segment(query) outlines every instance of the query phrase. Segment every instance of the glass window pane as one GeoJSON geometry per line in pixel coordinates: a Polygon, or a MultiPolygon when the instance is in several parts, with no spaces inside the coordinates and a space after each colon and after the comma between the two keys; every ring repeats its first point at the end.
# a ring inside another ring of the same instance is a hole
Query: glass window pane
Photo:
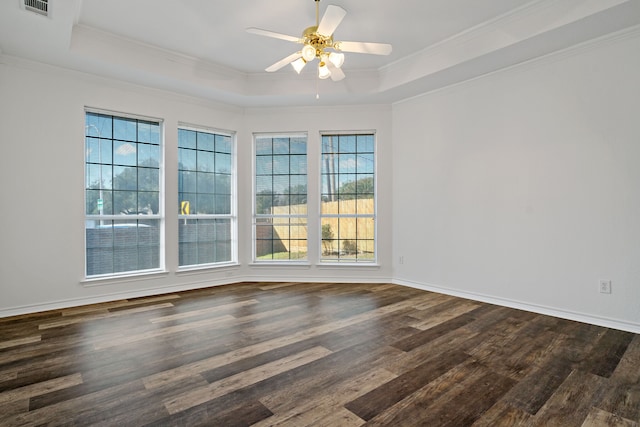
{"type": "Polygon", "coordinates": [[[374,161],[373,154],[357,154],[357,162],[356,169],[358,173],[363,173],[374,174],[374,161]]]}
{"type": "Polygon", "coordinates": [[[137,214],[138,206],[137,195],[137,191],[113,191],[114,214],[137,214]]]}
{"type": "Polygon", "coordinates": [[[137,163],[137,148],[135,143],[126,142],[122,142],[116,141],[114,144],[114,164],[123,165],[128,165],[135,166],[137,163]]]}
{"type": "Polygon", "coordinates": [[[196,149],[196,132],[191,130],[178,129],[178,147],[183,148],[196,149]]]}
{"type": "Polygon", "coordinates": [[[290,156],[279,155],[277,156],[273,156],[273,174],[290,174],[290,156]]]}
{"type": "Polygon", "coordinates": [[[232,145],[232,141],[230,136],[225,135],[221,135],[215,134],[215,151],[221,153],[226,153],[231,154],[232,145]]]}
{"type": "Polygon", "coordinates": [[[274,155],[283,154],[289,154],[289,138],[274,138],[273,141],[273,151],[274,155]]]}
{"type": "Polygon", "coordinates": [[[231,155],[220,153],[215,154],[215,172],[220,173],[231,174],[231,155]]]}
{"type": "Polygon", "coordinates": [[[203,193],[210,194],[215,193],[215,176],[213,173],[197,172],[197,192],[201,194],[203,193]]]}
{"type": "Polygon", "coordinates": [[[213,172],[214,170],[215,155],[213,152],[199,151],[197,153],[197,170],[201,172],[213,172]]]}
{"type": "Polygon", "coordinates": [[[339,153],[356,153],[356,136],[352,135],[341,135],[339,138],[339,153]]]}
{"type": "Polygon", "coordinates": [[[151,167],[159,168],[160,160],[160,148],[158,145],[144,144],[138,144],[138,166],[151,167]]]}
{"type": "Polygon", "coordinates": [[[278,194],[282,194],[288,191],[290,184],[289,175],[272,175],[273,185],[273,192],[278,194]]]}
{"type": "Polygon", "coordinates": [[[273,144],[271,139],[269,138],[260,138],[256,139],[256,154],[257,156],[266,155],[271,155],[273,152],[273,144]]]}
{"type": "Polygon", "coordinates": [[[178,165],[179,170],[187,170],[194,171],[197,169],[196,164],[196,152],[195,150],[179,148],[179,167],[178,165]]]}
{"type": "Polygon", "coordinates": [[[270,192],[269,194],[256,194],[256,214],[271,214],[271,209],[273,205],[273,197],[270,192]]]}
{"type": "Polygon", "coordinates": [[[291,138],[290,143],[290,150],[291,154],[297,154],[306,155],[307,150],[306,145],[306,138],[302,137],[298,137],[300,138],[291,138]]]}
{"type": "Polygon", "coordinates": [[[159,191],[159,170],[154,168],[138,168],[138,190],[143,191],[159,191]]]}
{"type": "Polygon", "coordinates": [[[215,196],[212,194],[205,194],[197,193],[197,210],[193,213],[200,214],[215,214],[215,196]]]}
{"type": "Polygon", "coordinates": [[[342,174],[347,173],[356,173],[356,154],[339,154],[339,168],[338,172],[342,174]]]}
{"type": "Polygon", "coordinates": [[[159,213],[159,192],[150,192],[138,192],[138,214],[151,215],[159,213]]]}
{"type": "Polygon", "coordinates": [[[360,153],[374,153],[374,139],[373,135],[357,135],[357,151],[360,153]]]}
{"type": "Polygon", "coordinates": [[[137,124],[135,119],[113,117],[113,138],[118,140],[129,141],[137,141],[137,124]]]}
{"type": "Polygon", "coordinates": [[[179,171],[178,176],[178,191],[182,193],[183,192],[191,192],[195,193],[197,190],[196,176],[197,172],[185,171],[179,171]]]}
{"type": "Polygon", "coordinates": [[[112,116],[94,113],[86,113],[85,128],[85,134],[88,136],[111,139],[112,137],[112,116]]]}
{"type": "Polygon", "coordinates": [[[290,174],[307,174],[307,160],[306,155],[292,155],[290,158],[290,174]]]}
{"type": "Polygon", "coordinates": [[[256,175],[271,175],[273,172],[273,158],[270,156],[256,156],[256,175]]]}
{"type": "Polygon", "coordinates": [[[159,144],[159,124],[154,122],[138,121],[138,142],[143,142],[155,144],[159,144]]]}
{"type": "Polygon", "coordinates": [[[137,186],[137,167],[131,167],[115,166],[114,169],[113,187],[117,190],[136,190],[137,186]]]}
{"type": "Polygon", "coordinates": [[[256,190],[257,194],[273,194],[272,176],[256,176],[256,190]]]}
{"type": "Polygon", "coordinates": [[[221,174],[215,174],[215,192],[218,194],[222,194],[231,195],[231,175],[221,174]]]}
{"type": "Polygon", "coordinates": [[[195,214],[197,211],[197,193],[188,193],[179,193],[179,203],[178,210],[179,214],[184,215],[195,214]]]}
{"type": "Polygon", "coordinates": [[[231,214],[231,200],[229,196],[223,195],[215,195],[215,214],[231,214]]]}
{"type": "Polygon", "coordinates": [[[197,149],[205,151],[214,151],[215,147],[215,138],[213,134],[202,132],[197,132],[197,149]]]}

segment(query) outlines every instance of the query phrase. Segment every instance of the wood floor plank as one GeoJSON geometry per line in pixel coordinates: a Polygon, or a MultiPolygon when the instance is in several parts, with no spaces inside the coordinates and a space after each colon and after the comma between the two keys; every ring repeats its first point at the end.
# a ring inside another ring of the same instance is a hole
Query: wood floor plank
{"type": "Polygon", "coordinates": [[[610,377],[616,368],[627,349],[628,346],[634,338],[634,334],[627,332],[612,330],[606,330],[589,355],[582,365],[581,369],[606,378],[610,377]]]}
{"type": "Polygon", "coordinates": [[[99,311],[108,310],[146,304],[152,304],[158,302],[163,302],[176,300],[181,298],[181,296],[177,294],[166,294],[157,296],[140,298],[129,300],[123,300],[103,303],[83,306],[70,308],[61,310],[60,312],[62,316],[73,316],[99,311]]]}
{"type": "Polygon", "coordinates": [[[612,380],[612,384],[617,385],[607,391],[603,400],[598,406],[606,411],[614,414],[623,418],[627,418],[633,420],[640,421],[640,383],[626,383],[628,382],[617,383],[612,380]]]}
{"type": "Polygon", "coordinates": [[[366,426],[389,426],[393,425],[412,426],[459,426],[470,425],[481,417],[482,413],[492,407],[498,400],[515,382],[508,378],[495,374],[477,362],[470,361],[456,366],[445,374],[405,398],[368,421],[366,426]]]}
{"type": "Polygon", "coordinates": [[[193,390],[176,397],[169,399],[164,402],[169,413],[174,414],[214,399],[230,392],[247,386],[278,374],[306,364],[331,354],[330,351],[321,347],[317,347],[252,369],[220,380],[210,384],[209,386],[193,390]]]}
{"type": "Polygon", "coordinates": [[[35,335],[31,336],[4,341],[0,341],[0,350],[12,347],[23,346],[21,345],[29,344],[41,341],[42,337],[41,335],[35,335]]]}
{"type": "Polygon", "coordinates": [[[582,427],[638,427],[639,425],[637,422],[623,418],[608,412],[596,408],[592,408],[587,417],[581,426],[582,427]]]}
{"type": "Polygon", "coordinates": [[[300,405],[311,403],[317,404],[333,402],[340,406],[366,393],[379,384],[383,379],[394,375],[385,370],[379,371],[381,365],[385,359],[397,354],[397,350],[390,347],[377,347],[368,343],[363,343],[331,354],[304,367],[289,371],[286,376],[274,377],[272,384],[268,384],[268,393],[261,393],[260,400],[273,412],[278,414],[296,409],[300,405]],[[371,378],[372,383],[363,383],[364,378],[371,378]]]}
{"type": "Polygon", "coordinates": [[[468,359],[469,356],[458,351],[444,353],[427,360],[422,364],[410,370],[353,401],[347,403],[345,407],[360,417],[365,420],[369,420],[381,412],[400,401],[461,363],[468,359]]]}
{"type": "Polygon", "coordinates": [[[589,373],[574,370],[543,406],[532,420],[532,426],[547,426],[556,425],[561,426],[580,425],[584,422],[593,406],[597,406],[600,402],[606,386],[606,380],[599,376],[589,373]]]}
{"type": "MultiPolygon", "coordinates": [[[[347,386],[342,387],[338,385],[332,388],[327,388],[320,393],[316,392],[311,398],[307,398],[302,401],[297,398],[295,404],[289,394],[284,400],[281,396],[267,395],[260,401],[273,412],[273,415],[255,426],[307,425],[301,421],[309,411],[313,413],[311,420],[320,417],[320,421],[326,417],[328,413],[332,413],[338,408],[342,413],[346,411],[350,413],[349,419],[361,424],[365,422],[358,417],[342,407],[343,403],[354,399],[361,394],[382,384],[396,377],[395,375],[383,369],[376,368],[368,371],[350,380],[347,386]]],[[[337,426],[342,424],[333,423],[337,426]]],[[[280,392],[276,389],[275,393],[280,392]]]]}
{"type": "Polygon", "coordinates": [[[74,374],[67,376],[53,379],[25,386],[1,393],[0,394],[0,404],[26,399],[53,391],[73,386],[82,383],[82,374],[74,374]]]}
{"type": "Polygon", "coordinates": [[[43,330],[65,326],[97,320],[131,315],[131,314],[144,312],[166,308],[173,307],[173,303],[162,303],[160,304],[148,305],[114,312],[106,311],[107,312],[93,313],[77,317],[67,317],[62,319],[49,322],[44,322],[39,325],[39,329],[43,330]]]}
{"type": "Polygon", "coordinates": [[[159,323],[177,320],[186,319],[193,317],[200,316],[204,314],[209,315],[217,313],[223,310],[226,311],[239,307],[243,307],[249,305],[253,305],[258,303],[256,299],[251,299],[231,304],[226,304],[223,306],[217,306],[183,312],[179,313],[150,319],[150,323],[159,323]]]}
{"type": "Polygon", "coordinates": [[[524,426],[528,424],[531,418],[530,414],[517,408],[516,408],[501,400],[499,401],[485,412],[482,416],[471,425],[474,427],[501,427],[524,426]]]}
{"type": "Polygon", "coordinates": [[[427,330],[459,316],[467,313],[481,306],[480,304],[471,302],[463,302],[450,309],[440,313],[438,315],[428,316],[428,318],[414,323],[410,323],[409,326],[422,330],[427,330]]]}
{"type": "Polygon", "coordinates": [[[411,305],[412,299],[403,302],[383,307],[348,318],[330,322],[320,326],[308,328],[285,337],[278,338],[243,347],[243,348],[192,363],[164,372],[149,377],[144,380],[145,386],[149,388],[153,388],[164,383],[178,379],[184,375],[187,376],[213,369],[239,359],[249,357],[284,346],[332,331],[352,326],[361,322],[373,319],[379,316],[401,310],[411,305]]]}
{"type": "Polygon", "coordinates": [[[0,319],[0,426],[74,425],[219,426],[436,426],[640,426],[640,335],[390,284],[281,282],[277,283],[248,282],[0,319]]]}
{"type": "Polygon", "coordinates": [[[636,334],[627,348],[625,353],[618,364],[611,377],[611,379],[621,383],[627,383],[629,384],[640,383],[640,369],[638,368],[640,365],[640,335],[636,334]]]}
{"type": "Polygon", "coordinates": [[[152,331],[134,335],[127,335],[120,338],[110,338],[96,342],[94,346],[96,350],[101,350],[109,348],[147,340],[151,338],[172,334],[183,332],[200,328],[204,328],[224,322],[230,322],[235,319],[229,315],[224,315],[218,317],[167,327],[160,328],[152,331]]]}

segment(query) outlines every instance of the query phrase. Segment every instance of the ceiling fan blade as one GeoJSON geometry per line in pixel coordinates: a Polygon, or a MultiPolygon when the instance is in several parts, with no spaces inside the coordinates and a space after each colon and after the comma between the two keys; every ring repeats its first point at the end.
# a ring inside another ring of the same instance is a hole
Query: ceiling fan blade
{"type": "Polygon", "coordinates": [[[265,71],[270,72],[274,72],[278,70],[296,60],[301,57],[302,57],[302,53],[300,52],[296,52],[277,62],[265,69],[265,71]]]}
{"type": "Polygon", "coordinates": [[[392,51],[392,45],[388,44],[379,43],[357,42],[342,41],[334,43],[334,48],[339,51],[348,52],[361,53],[381,55],[389,55],[392,51]]]}
{"type": "Polygon", "coordinates": [[[331,36],[346,15],[346,11],[340,7],[333,5],[329,5],[326,10],[320,22],[316,31],[320,34],[327,37],[331,36]]]}
{"type": "Polygon", "coordinates": [[[267,30],[251,27],[246,29],[247,32],[253,34],[274,38],[280,39],[292,42],[300,43],[303,41],[298,37],[296,37],[267,30]]]}
{"type": "Polygon", "coordinates": [[[345,78],[345,74],[342,69],[337,67],[332,63],[329,61],[327,61],[326,64],[331,74],[330,76],[333,81],[339,81],[345,78]]]}

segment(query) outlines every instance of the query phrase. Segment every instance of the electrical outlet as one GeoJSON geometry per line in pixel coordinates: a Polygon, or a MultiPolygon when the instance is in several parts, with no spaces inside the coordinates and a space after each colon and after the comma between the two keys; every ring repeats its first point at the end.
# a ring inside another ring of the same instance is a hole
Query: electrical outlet
{"type": "Polygon", "coordinates": [[[399,258],[399,264],[402,265],[404,264],[404,258],[405,257],[401,256],[399,258]]]}
{"type": "Polygon", "coordinates": [[[599,291],[600,293],[611,294],[612,290],[611,289],[611,284],[612,284],[610,280],[600,280],[599,285],[599,291]]]}

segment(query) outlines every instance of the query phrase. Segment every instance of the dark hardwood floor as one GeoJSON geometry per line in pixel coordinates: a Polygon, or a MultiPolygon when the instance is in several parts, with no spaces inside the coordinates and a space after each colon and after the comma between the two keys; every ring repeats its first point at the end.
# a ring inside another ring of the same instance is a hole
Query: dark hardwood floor
{"type": "Polygon", "coordinates": [[[640,426],[640,335],[393,285],[348,284],[246,283],[0,319],[0,426],[30,425],[187,426],[361,426],[640,426]]]}

